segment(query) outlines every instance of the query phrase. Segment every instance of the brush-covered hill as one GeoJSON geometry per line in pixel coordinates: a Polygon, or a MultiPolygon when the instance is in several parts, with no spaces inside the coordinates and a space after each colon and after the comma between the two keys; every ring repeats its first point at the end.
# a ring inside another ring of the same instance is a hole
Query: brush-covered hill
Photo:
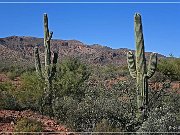
{"type": "MultiPolygon", "coordinates": [[[[102,65],[100,66],[111,64],[115,64],[120,66],[122,65],[126,65],[126,54],[129,49],[124,48],[116,49],[112,49],[112,48],[97,44],[89,45],[83,43],[77,40],[59,40],[55,39],[51,41],[52,52],[54,50],[58,50],[59,54],[59,60],[63,59],[65,57],[75,57],[79,58],[82,62],[85,62],[89,64],[98,65],[102,65]]],[[[1,65],[18,64],[25,66],[32,66],[34,62],[33,52],[34,46],[39,45],[40,50],[40,54],[42,58],[44,50],[43,43],[43,38],[30,37],[22,36],[9,36],[11,37],[0,38],[0,57],[1,65]]],[[[163,57],[165,56],[159,54],[158,57],[163,57]]],[[[147,53],[148,56],[151,53],[147,53]]]]}

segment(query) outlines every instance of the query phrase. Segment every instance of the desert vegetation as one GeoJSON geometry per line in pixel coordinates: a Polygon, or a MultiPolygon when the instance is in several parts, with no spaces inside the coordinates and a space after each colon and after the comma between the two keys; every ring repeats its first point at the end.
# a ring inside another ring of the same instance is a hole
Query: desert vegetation
{"type": "MultiPolygon", "coordinates": [[[[179,132],[180,130],[180,71],[180,59],[175,57],[161,58],[159,59],[158,55],[153,52],[148,60],[149,64],[146,63],[146,55],[144,47],[144,43],[142,27],[142,20],[140,14],[135,14],[135,26],[136,48],[135,53],[126,51],[127,55],[127,63],[120,66],[113,63],[107,64],[95,64],[84,62],[78,57],[73,57],[67,56],[58,61],[59,54],[58,51],[51,48],[51,39],[53,33],[49,31],[47,14],[44,14],[44,49],[43,49],[45,58],[42,58],[40,52],[41,46],[34,45],[34,54],[35,66],[30,65],[26,66],[22,65],[5,64],[1,63],[0,68],[2,78],[0,84],[0,110],[6,110],[22,112],[28,110],[54,119],[60,124],[64,125],[68,130],[63,131],[86,132],[133,132],[133,134],[139,134],[142,132],[145,134],[159,132],[179,132]]],[[[14,121],[11,117],[9,121],[13,123],[14,127],[13,132],[36,132],[49,131],[43,129],[43,124],[36,116],[36,119],[31,119],[28,117],[23,118],[15,117],[14,121]]],[[[3,123],[7,119],[0,115],[0,123],[3,123]]]]}

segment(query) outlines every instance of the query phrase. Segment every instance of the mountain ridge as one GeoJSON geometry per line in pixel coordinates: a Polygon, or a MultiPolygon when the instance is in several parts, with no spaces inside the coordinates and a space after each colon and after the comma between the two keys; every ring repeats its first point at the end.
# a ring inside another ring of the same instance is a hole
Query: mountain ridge
{"type": "MultiPolygon", "coordinates": [[[[126,62],[126,53],[129,51],[134,51],[127,48],[123,48],[115,49],[105,46],[98,44],[87,45],[80,41],[76,40],[68,40],[56,39],[52,39],[51,44],[52,51],[57,50],[59,54],[59,60],[61,60],[66,57],[75,57],[86,63],[96,65],[102,65],[100,66],[111,64],[115,64],[120,66],[128,64],[126,62]]],[[[29,36],[8,36],[10,37],[0,38],[0,55],[1,55],[0,59],[3,63],[4,62],[8,61],[12,63],[16,63],[21,62],[25,64],[30,63],[32,64],[34,61],[33,54],[33,50],[36,45],[39,45],[41,58],[42,57],[43,59],[43,53],[44,48],[43,43],[44,45],[44,39],[42,38],[33,37],[29,36]]],[[[158,53],[158,57],[163,58],[165,58],[165,56],[158,53]]],[[[148,59],[149,58],[150,52],[146,52],[147,58],[148,59]]]]}

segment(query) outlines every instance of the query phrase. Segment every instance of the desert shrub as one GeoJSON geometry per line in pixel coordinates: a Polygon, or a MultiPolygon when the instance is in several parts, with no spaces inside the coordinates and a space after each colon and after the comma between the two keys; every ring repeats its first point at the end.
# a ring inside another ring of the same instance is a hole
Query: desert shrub
{"type": "Polygon", "coordinates": [[[1,62],[0,65],[0,72],[8,72],[9,70],[9,69],[11,62],[1,62]]]}
{"type": "MultiPolygon", "coordinates": [[[[71,97],[57,98],[56,101],[55,108],[57,113],[56,114],[56,118],[67,125],[72,128],[76,131],[93,131],[93,130],[97,125],[97,123],[101,123],[104,118],[108,121],[109,125],[112,129],[121,129],[125,131],[133,130],[133,124],[129,124],[134,118],[134,113],[135,115],[134,108],[134,104],[131,104],[130,101],[135,99],[130,98],[132,93],[128,90],[130,90],[127,86],[129,85],[124,82],[122,82],[117,86],[112,89],[113,90],[108,90],[104,87],[103,86],[95,87],[87,87],[86,89],[84,98],[80,101],[71,97]],[[124,96],[128,100],[124,101],[123,100],[124,96]]],[[[132,92],[134,92],[133,89],[132,92]]]]}
{"type": "Polygon", "coordinates": [[[4,60],[1,64],[0,62],[0,72],[2,72],[6,74],[9,78],[13,80],[15,77],[19,76],[25,72],[30,72],[35,71],[34,65],[33,67],[31,64],[26,63],[26,64],[21,63],[17,63],[15,64],[11,62],[13,61],[4,62],[4,60]]]}
{"type": "Polygon", "coordinates": [[[177,116],[176,114],[169,111],[170,108],[167,106],[168,107],[164,107],[156,108],[150,112],[150,114],[147,120],[143,123],[141,127],[138,131],[139,132],[178,132],[180,127],[179,128],[180,122],[179,120],[178,122],[177,116]]]}
{"type": "Polygon", "coordinates": [[[173,81],[174,80],[180,80],[180,69],[179,71],[180,67],[180,58],[176,58],[170,57],[172,58],[162,59],[161,59],[160,63],[158,65],[158,71],[161,72],[166,76],[173,81]]]}
{"type": "Polygon", "coordinates": [[[167,80],[167,76],[165,75],[161,72],[155,72],[155,74],[150,78],[149,82],[154,82],[152,83],[159,82],[165,82],[167,80]]]}
{"type": "Polygon", "coordinates": [[[0,109],[6,109],[11,110],[18,109],[14,106],[16,106],[16,102],[12,95],[11,95],[8,93],[4,91],[0,91],[0,109]]]}
{"type": "Polygon", "coordinates": [[[9,91],[13,89],[14,91],[14,88],[11,82],[3,82],[5,83],[0,83],[0,91],[9,91]]]}
{"type": "Polygon", "coordinates": [[[38,77],[35,72],[26,72],[21,75],[22,84],[21,85],[17,90],[13,92],[13,94],[15,97],[18,103],[21,107],[22,109],[26,109],[39,110],[39,109],[41,105],[41,100],[43,92],[43,81],[39,78],[38,77]]]}
{"type": "Polygon", "coordinates": [[[168,88],[166,87],[163,88],[157,92],[153,91],[151,91],[150,96],[153,97],[153,98],[150,103],[149,109],[150,109],[147,120],[143,122],[138,131],[139,132],[175,132],[179,131],[180,126],[180,104],[179,106],[180,99],[180,95],[175,91],[171,90],[171,92],[166,90],[168,88]]]}
{"type": "MultiPolygon", "coordinates": [[[[172,124],[171,120],[178,120],[179,118],[178,112],[179,110],[175,108],[171,110],[169,115],[164,115],[164,113],[159,113],[158,118],[151,112],[149,113],[149,117],[143,124],[139,122],[136,118],[137,107],[136,102],[136,88],[134,80],[130,78],[126,81],[113,85],[111,89],[106,88],[103,83],[98,83],[97,87],[89,86],[85,85],[86,80],[84,79],[78,86],[77,83],[79,78],[77,73],[83,74],[81,72],[77,72],[77,64],[73,62],[68,62],[61,65],[60,72],[58,76],[57,83],[55,83],[55,87],[58,92],[56,98],[54,106],[55,113],[55,117],[63,123],[67,125],[76,131],[90,131],[103,130],[104,125],[111,130],[118,129],[116,130],[132,132],[137,131],[145,131],[144,128],[147,122],[151,122],[150,118],[158,120],[166,116],[168,121],[172,124]],[[81,94],[75,92],[75,91],[83,92],[81,94]],[[80,97],[81,101],[80,99],[75,97],[80,97]],[[175,115],[177,117],[171,117],[175,115]],[[104,119],[106,121],[104,124],[104,119]]],[[[167,91],[161,90],[157,93],[149,88],[150,94],[149,96],[151,100],[150,105],[151,106],[150,110],[157,108],[168,106],[175,107],[172,103],[173,103],[177,100],[176,95],[167,96],[167,91]]],[[[157,78],[153,81],[158,81],[162,82],[166,80],[165,75],[160,72],[159,71],[159,75],[157,72],[156,76],[162,75],[162,78],[157,78]]],[[[113,69],[107,69],[107,70],[100,72],[96,77],[97,80],[103,76],[102,72],[110,74],[113,69]]],[[[180,106],[176,104],[176,107],[180,106]]],[[[98,72],[99,70],[95,71],[98,72]]]]}
{"type": "Polygon", "coordinates": [[[109,78],[113,78],[117,76],[118,67],[114,65],[108,65],[106,66],[100,68],[102,69],[99,69],[99,71],[101,74],[101,78],[103,79],[104,77],[105,80],[109,78]]]}
{"type": "Polygon", "coordinates": [[[180,94],[178,94],[178,90],[174,90],[171,88],[170,87],[170,82],[164,82],[162,88],[161,88],[158,90],[154,90],[150,88],[149,89],[149,109],[152,110],[159,107],[163,107],[164,105],[171,106],[169,107],[174,108],[170,110],[174,110],[174,111],[180,108],[180,105],[177,103],[180,102],[180,94]]]}
{"type": "Polygon", "coordinates": [[[113,78],[116,78],[120,76],[126,76],[128,73],[129,72],[127,66],[121,66],[111,65],[111,64],[106,66],[102,66],[98,68],[99,67],[94,68],[93,73],[93,74],[98,75],[99,75],[99,79],[105,80],[113,78]]]}
{"type": "MultiPolygon", "coordinates": [[[[40,122],[26,118],[22,118],[18,120],[15,126],[14,131],[15,132],[42,132],[43,131],[43,127],[41,123],[42,122],[40,122]]],[[[22,133],[25,134],[29,134],[27,133],[22,133]]]]}
{"type": "Polygon", "coordinates": [[[69,96],[65,96],[63,97],[57,97],[55,101],[55,104],[53,105],[54,111],[54,117],[55,117],[62,123],[66,125],[72,129],[74,129],[73,123],[72,119],[76,117],[72,117],[75,115],[79,115],[81,114],[76,114],[77,107],[78,105],[78,101],[73,98],[74,97],[69,96]]]}
{"type": "Polygon", "coordinates": [[[17,73],[13,71],[14,72],[7,72],[6,74],[9,79],[13,80],[20,74],[17,74],[17,73]]]}
{"type": "Polygon", "coordinates": [[[88,80],[90,73],[87,66],[80,62],[78,59],[74,58],[70,58],[62,61],[62,62],[59,66],[59,67],[56,78],[54,82],[54,89],[56,89],[57,94],[56,92],[57,97],[70,96],[75,97],[73,98],[77,98],[80,100],[84,95],[85,88],[84,83],[87,79],[88,80]]]}
{"type": "Polygon", "coordinates": [[[0,109],[2,109],[15,110],[19,108],[18,104],[17,104],[16,100],[12,94],[11,95],[11,91],[13,91],[15,89],[11,83],[9,82],[5,82],[7,83],[0,83],[0,109]]]}
{"type": "MultiPolygon", "coordinates": [[[[120,128],[116,128],[112,127],[106,119],[102,119],[100,123],[99,121],[94,128],[93,131],[94,132],[100,132],[98,134],[102,135],[101,134],[103,135],[104,134],[106,133],[100,133],[101,132],[122,132],[120,128]]],[[[109,134],[111,133],[107,133],[109,134]]]]}

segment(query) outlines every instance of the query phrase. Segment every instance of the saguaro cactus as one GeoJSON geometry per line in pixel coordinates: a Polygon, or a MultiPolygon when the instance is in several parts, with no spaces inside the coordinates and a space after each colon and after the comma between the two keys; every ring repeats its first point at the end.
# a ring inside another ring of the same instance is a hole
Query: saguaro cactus
{"type": "Polygon", "coordinates": [[[144,44],[143,33],[142,26],[141,15],[137,13],[136,12],[134,19],[135,30],[136,56],[136,60],[134,56],[134,55],[130,50],[127,54],[127,58],[128,66],[130,73],[131,76],[136,79],[137,95],[138,116],[138,117],[143,116],[144,118],[146,111],[147,113],[148,105],[148,79],[152,77],[155,72],[157,65],[157,56],[155,53],[151,53],[148,67],[146,66],[146,62],[144,44]]]}
{"type": "Polygon", "coordinates": [[[40,59],[39,54],[38,46],[36,46],[34,51],[35,59],[35,65],[36,71],[39,77],[40,77],[45,80],[44,94],[42,102],[42,109],[44,109],[45,105],[47,105],[51,108],[49,110],[52,115],[52,104],[53,98],[52,81],[56,71],[56,65],[58,57],[58,53],[56,52],[54,52],[53,62],[51,62],[51,58],[50,41],[52,37],[53,33],[54,32],[49,32],[48,25],[48,19],[47,14],[44,14],[44,38],[45,56],[45,68],[44,72],[42,72],[40,59]]]}

